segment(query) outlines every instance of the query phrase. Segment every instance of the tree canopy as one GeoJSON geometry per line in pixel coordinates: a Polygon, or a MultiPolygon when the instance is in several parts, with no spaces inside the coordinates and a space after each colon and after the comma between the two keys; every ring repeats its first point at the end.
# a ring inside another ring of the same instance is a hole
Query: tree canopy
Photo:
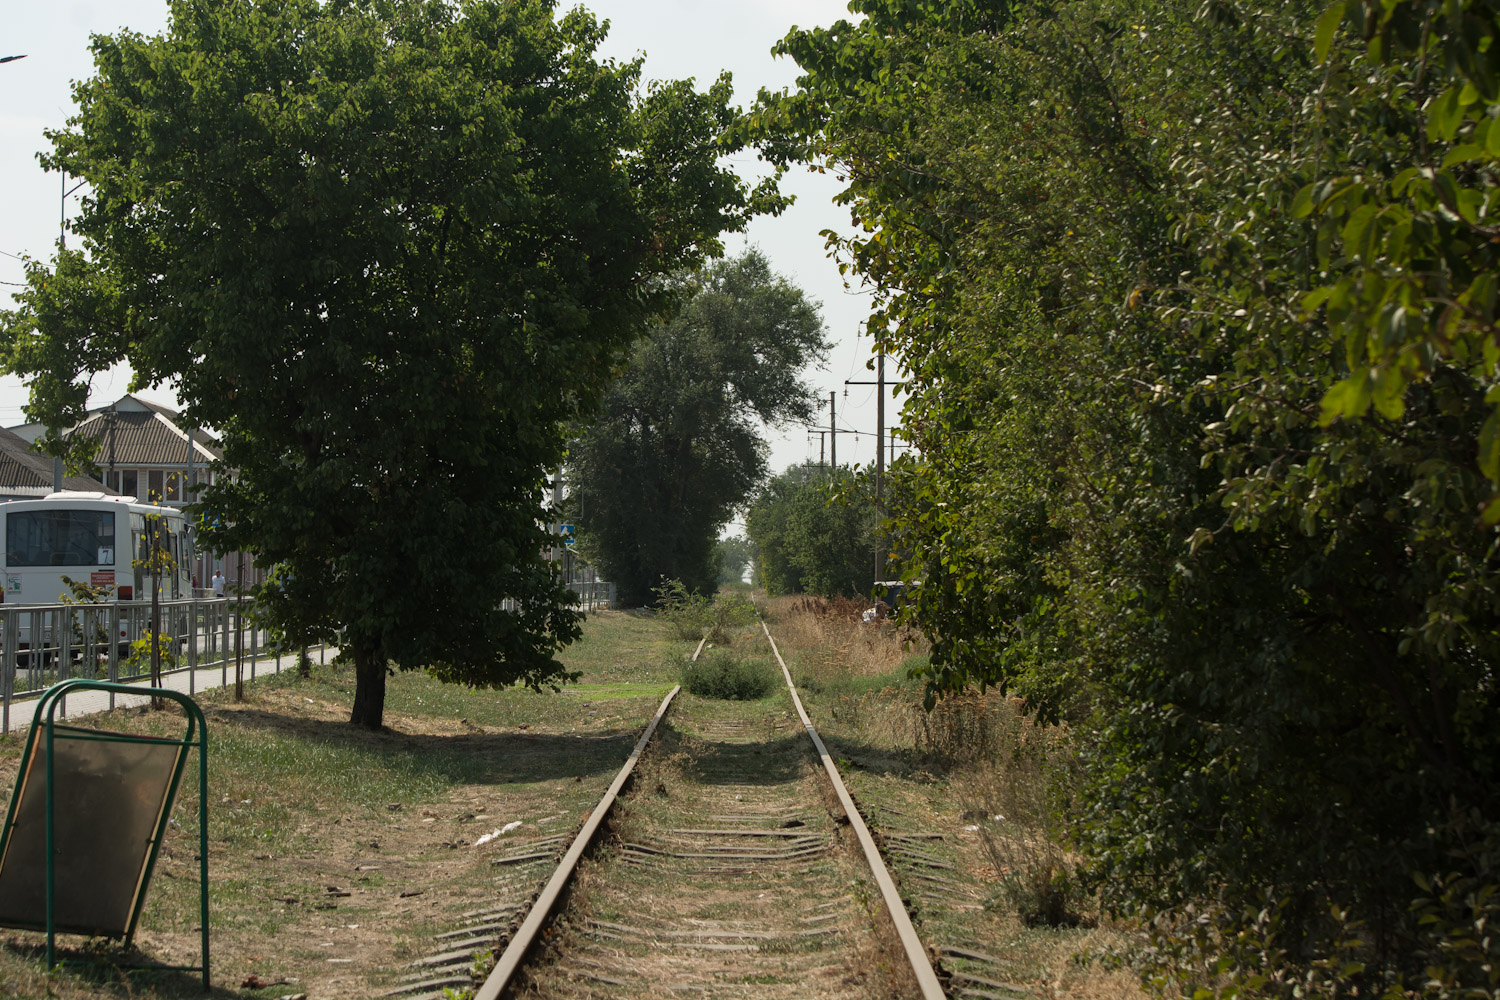
{"type": "Polygon", "coordinates": [[[1101,0],[1064,4],[855,0],[864,20],[791,33],[779,47],[804,68],[794,93],[764,96],[754,122],[774,156],[812,161],[848,179],[842,198],[864,232],[830,239],[844,266],[876,289],[872,328],[901,365],[909,396],[902,422],[919,455],[896,461],[895,544],[916,587],[907,611],[931,638],[930,695],[986,684],[1016,690],[1041,717],[1069,719],[1085,748],[1084,821],[1075,833],[1107,902],[1120,911],[1201,905],[1225,942],[1261,933],[1269,969],[1242,950],[1224,957],[1237,991],[1274,993],[1289,981],[1380,991],[1392,983],[1484,986],[1483,961],[1444,945],[1446,930],[1482,917],[1500,854],[1500,729],[1494,727],[1500,615],[1496,428],[1495,209],[1500,203],[1497,6],[1485,0],[1170,4],[1101,0]]]}
{"type": "Polygon", "coordinates": [[[675,286],[685,301],[680,311],[637,344],[626,367],[607,392],[599,419],[585,430],[570,449],[567,478],[581,549],[617,587],[620,600],[627,605],[645,604],[663,578],[679,580],[696,592],[713,592],[718,585],[715,545],[719,532],[766,474],[761,424],[810,417],[813,395],[799,373],[827,349],[816,303],[771,270],[764,256],[753,248],[735,259],[710,264],[704,271],[680,275],[675,286]]]}
{"type": "Polygon", "coordinates": [[[743,583],[745,571],[751,566],[754,558],[754,544],[743,535],[733,535],[719,539],[715,547],[719,586],[743,583]]]}
{"type": "Polygon", "coordinates": [[[90,374],[128,360],[138,385],[172,384],[190,425],[215,428],[224,440],[224,472],[200,497],[207,545],[251,550],[279,570],[258,601],[290,631],[308,639],[341,630],[359,675],[353,721],[380,726],[388,662],[472,685],[547,684],[565,676],[553,652],[577,635],[577,613],[542,558],[544,471],[562,460],[568,426],[593,410],[627,346],[683,289],[665,278],[721,252],[719,235],[780,204],[769,185],[750,192],[719,160],[735,146],[720,139],[734,118],[727,75],[703,93],[686,81],[639,85],[640,63],[596,60],[604,29],[581,8],[556,19],[553,0],[173,0],[166,32],[94,37],[95,76],[75,85],[79,110],[43,161],[91,184],[74,229],[84,249],[60,254],[53,269],[34,262],[17,308],[2,318],[8,368],[33,380],[30,417],[63,428],[81,418],[90,374]]]}
{"type": "Polygon", "coordinates": [[[809,463],[790,467],[757,491],[746,514],[747,531],[756,548],[757,580],[771,596],[805,592],[825,596],[870,596],[875,579],[875,549],[881,516],[872,498],[862,491],[853,472],[845,466],[829,471],[809,463]]]}

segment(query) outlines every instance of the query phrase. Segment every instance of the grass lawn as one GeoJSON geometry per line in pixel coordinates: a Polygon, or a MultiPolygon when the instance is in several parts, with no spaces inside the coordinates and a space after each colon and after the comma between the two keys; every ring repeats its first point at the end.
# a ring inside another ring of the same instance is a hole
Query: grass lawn
{"type": "MultiPolygon", "coordinates": [[[[211,923],[215,996],[266,999],[305,994],[318,1000],[372,996],[389,989],[408,961],[434,950],[434,935],[462,926],[461,914],[493,903],[504,878],[490,862],[529,840],[573,831],[615,773],[666,690],[680,679],[689,643],[671,639],[660,621],[634,612],[602,612],[589,617],[584,637],[561,656],[582,681],[559,692],[471,691],[408,673],[390,679],[384,732],[357,731],[346,723],[353,692],[352,670],[328,664],[304,680],[288,672],[250,684],[244,703],[224,689],[199,696],[209,722],[211,923]],[[515,822],[522,825],[477,847],[476,840],[515,822]]],[[[887,841],[894,873],[913,904],[919,932],[932,947],[959,946],[999,957],[998,969],[945,958],[948,969],[1002,979],[1037,997],[1140,1000],[1133,977],[1072,958],[1119,942],[1082,898],[1069,902],[1084,926],[1034,926],[1017,907],[1026,874],[1069,859],[1050,845],[1045,803],[1030,793],[1044,786],[1045,770],[1027,769],[1061,733],[1036,731],[1003,698],[972,696],[923,713],[920,688],[905,673],[922,646],[905,647],[889,626],[865,626],[801,599],[770,602],[764,610],[812,716],[876,831],[925,838],[887,841]]],[[[197,961],[196,785],[183,789],[140,925],[138,957],[175,965],[197,961]]],[[[200,996],[196,977],[169,972],[123,974],[107,966],[44,970],[35,933],[0,930],[0,998],[167,998],[200,996]]],[[[787,740],[803,739],[779,692],[763,700],[714,705],[686,695],[667,726],[668,751],[677,727],[722,726],[724,718],[784,720],[787,740]]],[[[126,710],[88,718],[86,726],[145,733],[180,732],[176,714],[126,710]]],[[[0,739],[0,791],[12,787],[25,734],[0,739]]],[[[113,946],[65,936],[59,940],[72,956],[119,957],[113,946]]],[[[766,651],[752,628],[729,638],[733,654],[753,658],[766,651]]],[[[669,751],[669,760],[647,767],[646,787],[662,792],[666,766],[687,766],[669,751]]]]}
{"type": "MultiPolygon", "coordinates": [[[[364,997],[388,987],[405,961],[432,950],[432,936],[460,924],[459,915],[491,901],[496,875],[489,861],[527,839],[571,831],[608,784],[676,675],[679,651],[650,619],[616,611],[591,615],[583,639],[560,657],[584,678],[561,692],[471,691],[408,672],[389,679],[385,732],[358,731],[346,722],[353,693],[352,669],[316,665],[311,679],[284,672],[249,685],[245,702],[235,703],[229,689],[199,695],[209,726],[211,930],[215,997],[269,998],[306,993],[316,998],[364,997]],[[477,838],[517,821],[521,826],[476,848],[477,838]]],[[[140,957],[170,965],[197,962],[197,784],[185,780],[137,934],[140,957]]],[[[181,997],[201,995],[195,975],[174,973],[119,973],[107,967],[67,966],[48,974],[38,950],[42,935],[0,930],[0,997],[181,997]]],[[[71,722],[110,730],[177,735],[181,716],[169,711],[123,710],[71,722]]],[[[13,788],[25,733],[0,740],[0,790],[13,788]]],[[[72,958],[95,953],[118,957],[114,947],[66,935],[58,940],[72,958]]],[[[109,834],[108,818],[100,818],[100,836],[109,834]]]]}

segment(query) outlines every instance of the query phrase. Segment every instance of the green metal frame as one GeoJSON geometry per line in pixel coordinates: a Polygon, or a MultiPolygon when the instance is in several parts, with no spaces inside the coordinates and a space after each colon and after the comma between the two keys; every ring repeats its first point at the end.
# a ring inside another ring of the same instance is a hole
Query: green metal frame
{"type": "MultiPolygon", "coordinates": [[[[47,749],[46,825],[47,967],[55,966],[55,840],[54,730],[56,710],[68,694],[89,690],[171,699],[182,706],[186,719],[186,733],[182,739],[164,741],[184,748],[173,768],[164,803],[154,831],[141,880],[123,941],[127,948],[131,945],[170,816],[190,748],[199,749],[199,827],[201,966],[175,966],[153,965],[138,967],[169,971],[201,971],[204,991],[210,990],[209,952],[207,780],[207,723],[199,706],[187,695],[177,691],[85,679],[69,679],[51,686],[38,700],[23,756],[23,768],[31,758],[39,730],[43,731],[47,749]]],[[[105,732],[83,736],[74,731],[63,738],[105,742],[162,744],[162,738],[105,732]]],[[[0,833],[0,858],[4,857],[19,801],[20,785],[19,779],[0,833]]]]}

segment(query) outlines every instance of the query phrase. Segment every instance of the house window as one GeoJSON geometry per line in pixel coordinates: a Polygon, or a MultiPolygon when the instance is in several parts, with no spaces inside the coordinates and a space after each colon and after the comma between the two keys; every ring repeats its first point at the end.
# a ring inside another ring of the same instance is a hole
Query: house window
{"type": "Polygon", "coordinates": [[[148,496],[147,501],[151,503],[159,503],[163,499],[164,491],[163,472],[159,470],[150,470],[148,474],[148,496]]]}
{"type": "Polygon", "coordinates": [[[138,474],[136,470],[126,470],[120,473],[121,481],[121,485],[119,491],[122,495],[139,497],[138,486],[138,474]]]}
{"type": "Polygon", "coordinates": [[[167,472],[166,477],[164,500],[175,501],[182,499],[179,493],[179,484],[181,476],[178,472],[167,472]]]}
{"type": "Polygon", "coordinates": [[[120,488],[119,480],[120,476],[119,472],[115,470],[109,470],[106,474],[105,483],[108,489],[119,492],[120,488]]]}

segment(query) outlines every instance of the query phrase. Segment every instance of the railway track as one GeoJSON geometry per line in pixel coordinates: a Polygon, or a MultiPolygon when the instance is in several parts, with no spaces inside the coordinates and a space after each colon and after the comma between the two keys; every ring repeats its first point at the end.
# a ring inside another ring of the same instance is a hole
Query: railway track
{"type": "MultiPolygon", "coordinates": [[[[466,923],[435,938],[431,953],[412,963],[386,998],[440,1000],[447,990],[471,988],[482,973],[475,1000],[525,995],[543,998],[617,998],[670,995],[766,998],[912,996],[933,1000],[946,996],[884,859],[802,704],[769,631],[761,628],[780,666],[791,710],[747,709],[745,703],[677,699],[678,688],[668,694],[609,789],[572,838],[557,836],[515,845],[495,860],[494,904],[464,915],[466,923]]],[[[916,843],[886,836],[886,847],[916,843]]]]}

